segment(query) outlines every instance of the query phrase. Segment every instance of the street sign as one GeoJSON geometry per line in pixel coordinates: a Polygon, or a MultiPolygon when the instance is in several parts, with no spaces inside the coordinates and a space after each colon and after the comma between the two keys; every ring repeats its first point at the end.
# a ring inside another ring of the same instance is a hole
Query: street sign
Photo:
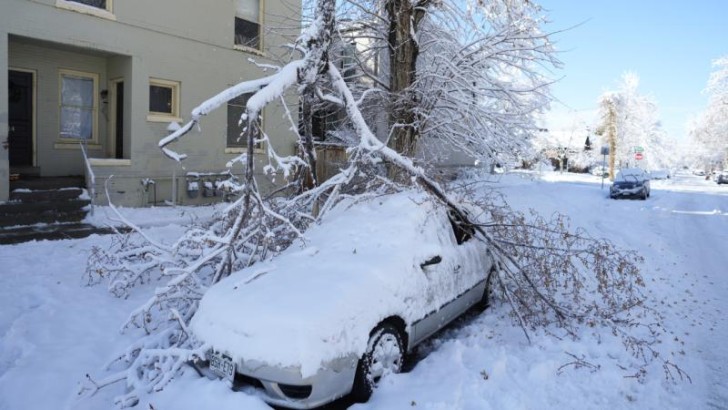
{"type": "Polygon", "coordinates": [[[644,156],[641,152],[637,152],[636,154],[635,152],[635,160],[641,160],[645,157],[644,156]]]}
{"type": "Polygon", "coordinates": [[[600,154],[603,155],[609,155],[609,146],[603,146],[602,145],[600,154]]]}
{"type": "Polygon", "coordinates": [[[644,148],[641,146],[635,146],[634,145],[633,150],[636,153],[640,153],[644,152],[644,148]]]}

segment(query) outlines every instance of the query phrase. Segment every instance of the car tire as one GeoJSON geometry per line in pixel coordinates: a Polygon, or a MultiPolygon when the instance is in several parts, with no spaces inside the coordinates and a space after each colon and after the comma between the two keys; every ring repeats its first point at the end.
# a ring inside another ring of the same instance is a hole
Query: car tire
{"type": "Polygon", "coordinates": [[[492,279],[495,274],[495,266],[493,266],[490,271],[486,279],[486,282],[483,294],[480,300],[475,305],[477,309],[481,311],[485,311],[489,307],[490,303],[490,298],[492,287],[492,279]]]}
{"type": "Polygon", "coordinates": [[[642,199],[640,200],[646,200],[648,196],[646,189],[642,194],[640,198],[642,199]]]}
{"type": "Polygon", "coordinates": [[[382,323],[372,332],[367,349],[358,364],[351,394],[352,399],[357,402],[366,402],[370,397],[382,377],[392,373],[399,373],[402,369],[405,358],[405,352],[404,339],[400,330],[389,323],[382,323]]]}

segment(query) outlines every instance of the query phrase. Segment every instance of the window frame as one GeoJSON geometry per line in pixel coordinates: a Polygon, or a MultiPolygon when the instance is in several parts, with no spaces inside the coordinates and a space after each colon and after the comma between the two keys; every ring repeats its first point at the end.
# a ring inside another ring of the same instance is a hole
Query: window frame
{"type": "Polygon", "coordinates": [[[466,222],[452,210],[448,210],[448,219],[450,223],[452,235],[458,245],[461,245],[467,242],[471,239],[476,235],[476,230],[472,225],[466,224],[466,222]]]}
{"type": "Polygon", "coordinates": [[[147,121],[154,122],[180,122],[183,120],[180,116],[181,86],[181,82],[150,77],[149,82],[147,98],[147,121]],[[171,90],[171,113],[151,111],[149,105],[151,102],[151,88],[152,86],[172,89],[171,90]]]}
{"type": "Polygon", "coordinates": [[[98,114],[99,110],[99,74],[67,69],[59,69],[58,74],[58,142],[62,144],[76,144],[84,140],[88,144],[98,144],[99,136],[98,128],[99,124],[98,114]],[[64,105],[62,95],[64,77],[73,77],[85,79],[91,79],[93,82],[93,102],[91,106],[92,123],[91,130],[91,138],[86,139],[71,137],[65,137],[61,135],[62,119],[62,112],[64,105]]]}
{"type": "Polygon", "coordinates": [[[117,20],[113,12],[113,0],[106,0],[106,6],[104,9],[77,1],[71,0],[56,0],[54,5],[58,8],[77,12],[111,20],[117,20]]]}
{"type": "MultiPolygon", "coordinates": [[[[258,0],[258,21],[255,22],[238,15],[236,11],[233,21],[233,49],[241,51],[244,51],[262,55],[264,50],[263,31],[263,24],[264,8],[265,2],[262,0],[258,0]],[[253,24],[257,24],[258,28],[258,48],[248,46],[241,44],[236,44],[236,29],[237,19],[253,24]]],[[[235,0],[236,2],[240,0],[235,0]]]]}
{"type": "MultiPolygon", "coordinates": [[[[235,99],[228,100],[226,104],[226,119],[225,142],[225,153],[233,153],[235,154],[247,151],[247,141],[238,146],[233,146],[229,145],[230,137],[230,109],[231,105],[239,107],[244,111],[248,100],[254,93],[244,93],[236,98],[248,96],[244,104],[230,104],[235,99]]],[[[258,118],[258,127],[262,133],[264,130],[264,116],[262,111],[258,118]]],[[[253,147],[255,152],[259,152],[263,151],[262,143],[258,143],[253,147]]],[[[239,136],[242,131],[242,126],[237,126],[237,135],[239,136]]]]}

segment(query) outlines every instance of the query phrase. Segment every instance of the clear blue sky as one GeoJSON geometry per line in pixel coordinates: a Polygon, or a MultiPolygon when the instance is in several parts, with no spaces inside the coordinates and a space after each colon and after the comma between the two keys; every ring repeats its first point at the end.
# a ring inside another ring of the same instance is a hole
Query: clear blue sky
{"type": "Polygon", "coordinates": [[[658,103],[664,128],[676,138],[684,139],[686,121],[705,107],[708,98],[702,93],[711,71],[711,61],[728,53],[728,0],[697,0],[687,1],[639,0],[537,0],[546,10],[551,22],[547,27],[550,31],[569,29],[553,36],[564,68],[554,73],[558,77],[563,77],[552,89],[554,94],[564,105],[554,101],[552,114],[547,116],[550,127],[568,126],[566,118],[568,110],[580,111],[585,119],[590,116],[589,111],[596,109],[598,97],[606,90],[614,90],[623,72],[632,71],[640,76],[640,92],[654,97],[658,103]]]}

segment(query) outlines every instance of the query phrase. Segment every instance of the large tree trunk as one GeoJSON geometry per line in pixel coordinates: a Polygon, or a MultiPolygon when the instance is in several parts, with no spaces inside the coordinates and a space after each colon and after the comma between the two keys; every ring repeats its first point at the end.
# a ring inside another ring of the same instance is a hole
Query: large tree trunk
{"type": "Polygon", "coordinates": [[[313,139],[312,119],[313,117],[313,106],[315,101],[314,84],[307,84],[303,90],[301,100],[301,111],[299,127],[299,133],[300,137],[299,144],[299,155],[306,160],[308,167],[304,167],[300,168],[298,177],[299,189],[299,193],[308,188],[317,186],[319,184],[316,165],[317,160],[315,150],[313,139]]]}
{"type": "Polygon", "coordinates": [[[415,110],[417,105],[416,95],[412,87],[416,79],[416,67],[419,50],[418,43],[413,36],[417,31],[420,22],[425,14],[425,9],[429,0],[414,3],[410,0],[387,0],[385,6],[389,20],[388,42],[390,55],[390,86],[391,96],[390,123],[392,127],[388,145],[397,152],[408,157],[414,157],[416,145],[419,134],[416,123],[416,114],[415,110]]]}

